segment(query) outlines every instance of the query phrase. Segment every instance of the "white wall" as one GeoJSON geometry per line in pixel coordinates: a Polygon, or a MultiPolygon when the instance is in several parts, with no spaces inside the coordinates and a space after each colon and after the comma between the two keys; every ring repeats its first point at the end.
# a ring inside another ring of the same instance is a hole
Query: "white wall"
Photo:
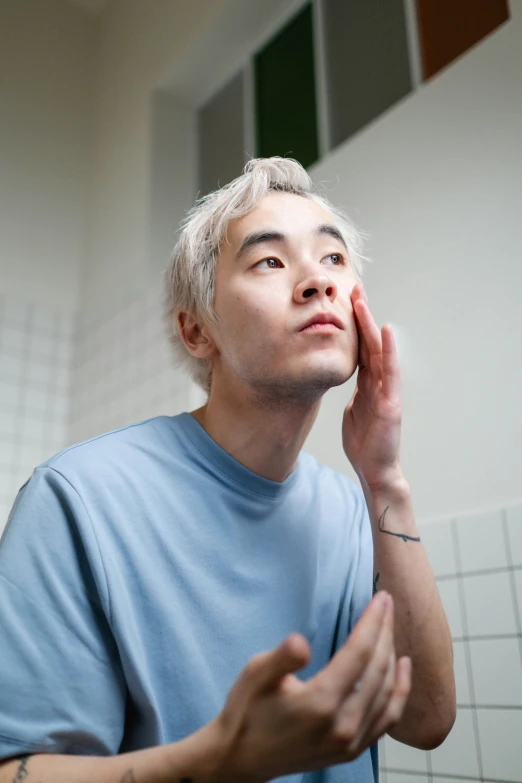
{"type": "Polygon", "coordinates": [[[160,0],[147,4],[140,0],[113,0],[103,12],[97,61],[93,175],[92,222],[88,255],[82,282],[84,307],[90,310],[109,301],[122,290],[132,291],[159,277],[151,269],[149,261],[150,245],[150,231],[151,169],[154,157],[153,95],[166,68],[175,62],[224,4],[225,0],[198,0],[197,3],[160,0]]]}
{"type": "MultiPolygon", "coordinates": [[[[198,0],[197,11],[191,3],[113,1],[99,17],[66,0],[0,0],[0,31],[2,135],[0,161],[0,531],[18,489],[36,465],[67,444],[157,413],[174,413],[187,407],[188,379],[174,371],[161,325],[160,274],[151,272],[149,258],[152,162],[155,158],[151,96],[166,65],[172,63],[220,4],[220,0],[198,0]]],[[[169,216],[167,197],[157,207],[169,216]]]]}
{"type": "Polygon", "coordinates": [[[34,468],[52,454],[60,450],[67,443],[70,397],[71,360],[74,344],[75,314],[63,309],[51,309],[20,298],[0,294],[0,534],[18,490],[31,474],[34,468]]]}
{"type": "MultiPolygon", "coordinates": [[[[512,20],[372,125],[313,168],[314,180],[328,183],[330,197],[345,206],[358,224],[371,235],[367,251],[374,262],[366,267],[365,279],[370,305],[379,325],[390,322],[396,327],[402,366],[403,408],[402,464],[412,488],[415,508],[419,519],[498,505],[522,497],[522,310],[520,306],[522,286],[522,77],[522,2],[515,0],[512,20]]],[[[341,414],[353,391],[353,381],[328,393],[306,446],[332,467],[351,473],[340,443],[341,414]]]]}
{"type": "Polygon", "coordinates": [[[63,0],[24,0],[20,2],[0,0],[1,141],[0,146],[0,532],[19,487],[30,475],[34,467],[66,444],[68,434],[71,366],[79,298],[80,269],[86,261],[93,104],[92,77],[96,39],[96,22],[77,7],[63,0]]]}
{"type": "Polygon", "coordinates": [[[90,156],[92,140],[92,77],[96,28],[95,21],[77,7],[63,0],[24,0],[20,2],[3,0],[0,4],[0,69],[2,73],[1,110],[2,141],[0,148],[0,293],[20,297],[74,311],[78,304],[80,268],[86,260],[85,253],[88,211],[90,156]]]}

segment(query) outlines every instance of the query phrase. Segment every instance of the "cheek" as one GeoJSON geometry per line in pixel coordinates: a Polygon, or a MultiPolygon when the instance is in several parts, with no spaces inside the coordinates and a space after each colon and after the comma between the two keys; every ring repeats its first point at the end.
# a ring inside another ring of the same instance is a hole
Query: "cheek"
{"type": "Polygon", "coordinates": [[[216,297],[216,310],[220,318],[220,324],[218,330],[221,346],[225,353],[241,354],[245,351],[251,350],[253,341],[258,340],[266,331],[266,321],[260,305],[252,298],[245,297],[244,292],[239,293],[229,289],[224,296],[220,298],[216,297]]]}
{"type": "Polygon", "coordinates": [[[258,333],[261,329],[270,331],[274,328],[282,329],[285,303],[284,295],[275,287],[257,285],[252,287],[245,285],[239,287],[231,286],[219,296],[217,291],[216,299],[221,317],[236,330],[243,330],[247,333],[258,333]]]}

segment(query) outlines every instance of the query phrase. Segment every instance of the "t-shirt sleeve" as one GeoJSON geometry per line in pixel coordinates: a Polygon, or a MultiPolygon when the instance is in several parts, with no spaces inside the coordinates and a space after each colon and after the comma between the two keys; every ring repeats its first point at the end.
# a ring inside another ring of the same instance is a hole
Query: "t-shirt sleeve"
{"type": "Polygon", "coordinates": [[[0,759],[24,752],[48,752],[64,754],[105,755],[117,753],[124,731],[126,686],[116,644],[110,628],[110,605],[102,560],[86,506],[72,485],[52,467],[36,468],[30,479],[19,491],[0,542],[0,759]]]}

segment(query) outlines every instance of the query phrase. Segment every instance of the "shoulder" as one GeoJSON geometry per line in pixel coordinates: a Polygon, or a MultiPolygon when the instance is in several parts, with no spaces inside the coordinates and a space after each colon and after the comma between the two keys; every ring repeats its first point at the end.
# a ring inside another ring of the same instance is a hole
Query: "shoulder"
{"type": "Polygon", "coordinates": [[[51,546],[60,534],[63,539],[77,539],[79,530],[84,546],[91,545],[91,552],[97,552],[97,540],[101,530],[107,531],[107,520],[112,522],[119,535],[126,527],[120,523],[136,510],[141,499],[145,497],[156,474],[161,474],[158,464],[166,462],[165,454],[177,449],[172,447],[173,433],[172,417],[163,416],[146,420],[101,434],[63,449],[36,466],[32,474],[19,489],[9,515],[4,534],[12,539],[16,529],[25,540],[35,536],[38,541],[47,536],[51,546]]]}
{"type": "Polygon", "coordinates": [[[73,444],[56,453],[36,467],[48,473],[60,474],[65,480],[75,486],[80,482],[100,480],[106,482],[112,473],[133,472],[143,467],[143,463],[149,460],[151,455],[159,452],[169,430],[171,417],[158,416],[97,435],[84,441],[73,444]]]}

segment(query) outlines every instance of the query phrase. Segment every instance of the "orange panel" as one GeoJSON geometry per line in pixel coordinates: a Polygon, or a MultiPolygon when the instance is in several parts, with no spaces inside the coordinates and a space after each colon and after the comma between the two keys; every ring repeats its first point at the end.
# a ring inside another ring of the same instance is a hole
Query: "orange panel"
{"type": "Polygon", "coordinates": [[[416,5],[423,75],[424,80],[428,79],[509,19],[508,0],[416,0],[416,5]]]}

